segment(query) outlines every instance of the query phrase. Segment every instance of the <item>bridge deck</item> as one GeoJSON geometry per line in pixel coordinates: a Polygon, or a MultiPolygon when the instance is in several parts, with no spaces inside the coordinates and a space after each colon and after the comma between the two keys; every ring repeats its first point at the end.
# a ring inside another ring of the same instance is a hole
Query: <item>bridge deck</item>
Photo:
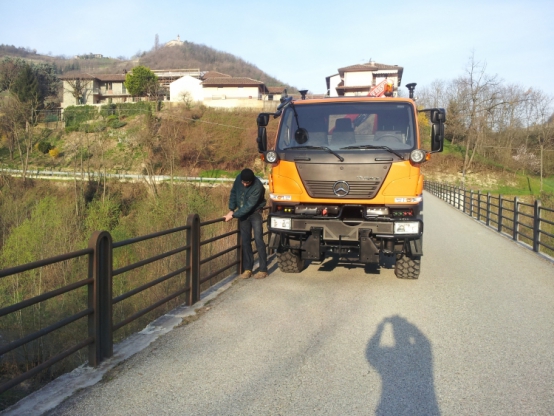
{"type": "Polygon", "coordinates": [[[554,265],[479,224],[434,197],[426,193],[424,254],[419,281],[396,280],[392,269],[337,265],[335,261],[311,265],[301,274],[282,274],[273,266],[269,279],[238,281],[206,307],[197,320],[171,331],[106,375],[104,381],[77,393],[48,414],[57,415],[101,415],[192,414],[196,415],[335,414],[361,415],[374,414],[451,414],[462,415],[487,414],[517,415],[526,414],[554,414],[554,265]]]}

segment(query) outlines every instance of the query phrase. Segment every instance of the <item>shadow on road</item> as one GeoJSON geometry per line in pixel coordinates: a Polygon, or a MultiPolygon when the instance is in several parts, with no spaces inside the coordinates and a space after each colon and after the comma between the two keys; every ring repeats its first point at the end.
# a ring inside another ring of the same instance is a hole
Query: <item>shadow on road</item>
{"type": "Polygon", "coordinates": [[[368,342],[366,353],[366,357],[371,366],[378,371],[382,381],[382,391],[380,400],[375,415],[440,415],[434,388],[433,361],[431,345],[429,341],[418,328],[400,316],[393,316],[384,319],[379,325],[375,333],[368,342]]]}
{"type": "Polygon", "coordinates": [[[358,262],[354,260],[349,260],[345,258],[341,257],[336,254],[332,254],[321,263],[311,261],[306,264],[314,264],[319,265],[318,271],[323,272],[330,272],[334,271],[338,267],[343,268],[347,270],[358,268],[363,268],[366,274],[380,274],[381,268],[378,264],[366,264],[358,262]]]}

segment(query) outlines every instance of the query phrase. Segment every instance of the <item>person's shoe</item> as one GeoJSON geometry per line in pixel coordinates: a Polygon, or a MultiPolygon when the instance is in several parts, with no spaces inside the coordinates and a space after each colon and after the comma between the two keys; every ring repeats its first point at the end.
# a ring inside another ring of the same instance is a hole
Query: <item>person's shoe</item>
{"type": "Polygon", "coordinates": [[[254,275],[254,278],[257,279],[262,279],[268,276],[268,273],[266,272],[260,271],[254,275]]]}
{"type": "Polygon", "coordinates": [[[249,270],[245,270],[239,277],[242,279],[247,279],[251,277],[252,273],[253,272],[249,270]]]}

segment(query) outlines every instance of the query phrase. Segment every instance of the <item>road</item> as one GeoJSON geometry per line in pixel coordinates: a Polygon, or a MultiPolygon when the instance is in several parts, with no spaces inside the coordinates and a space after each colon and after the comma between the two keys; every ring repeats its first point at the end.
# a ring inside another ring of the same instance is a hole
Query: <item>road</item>
{"type": "Polygon", "coordinates": [[[238,280],[202,310],[195,321],[178,327],[108,373],[101,382],[76,394],[47,414],[56,415],[356,415],[553,415],[554,407],[554,265],[478,223],[429,194],[425,194],[425,235],[421,279],[409,282],[397,279],[391,269],[342,265],[333,260],[318,264],[312,263],[302,274],[282,274],[273,263],[270,276],[263,280],[238,280]]]}

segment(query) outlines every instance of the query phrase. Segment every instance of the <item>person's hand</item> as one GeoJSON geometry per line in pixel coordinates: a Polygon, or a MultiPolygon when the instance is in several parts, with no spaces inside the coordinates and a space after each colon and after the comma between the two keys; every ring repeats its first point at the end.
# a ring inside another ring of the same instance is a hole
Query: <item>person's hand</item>
{"type": "Polygon", "coordinates": [[[233,211],[229,211],[229,213],[228,213],[223,217],[225,220],[225,222],[227,222],[231,220],[232,220],[233,216],[233,211]]]}

